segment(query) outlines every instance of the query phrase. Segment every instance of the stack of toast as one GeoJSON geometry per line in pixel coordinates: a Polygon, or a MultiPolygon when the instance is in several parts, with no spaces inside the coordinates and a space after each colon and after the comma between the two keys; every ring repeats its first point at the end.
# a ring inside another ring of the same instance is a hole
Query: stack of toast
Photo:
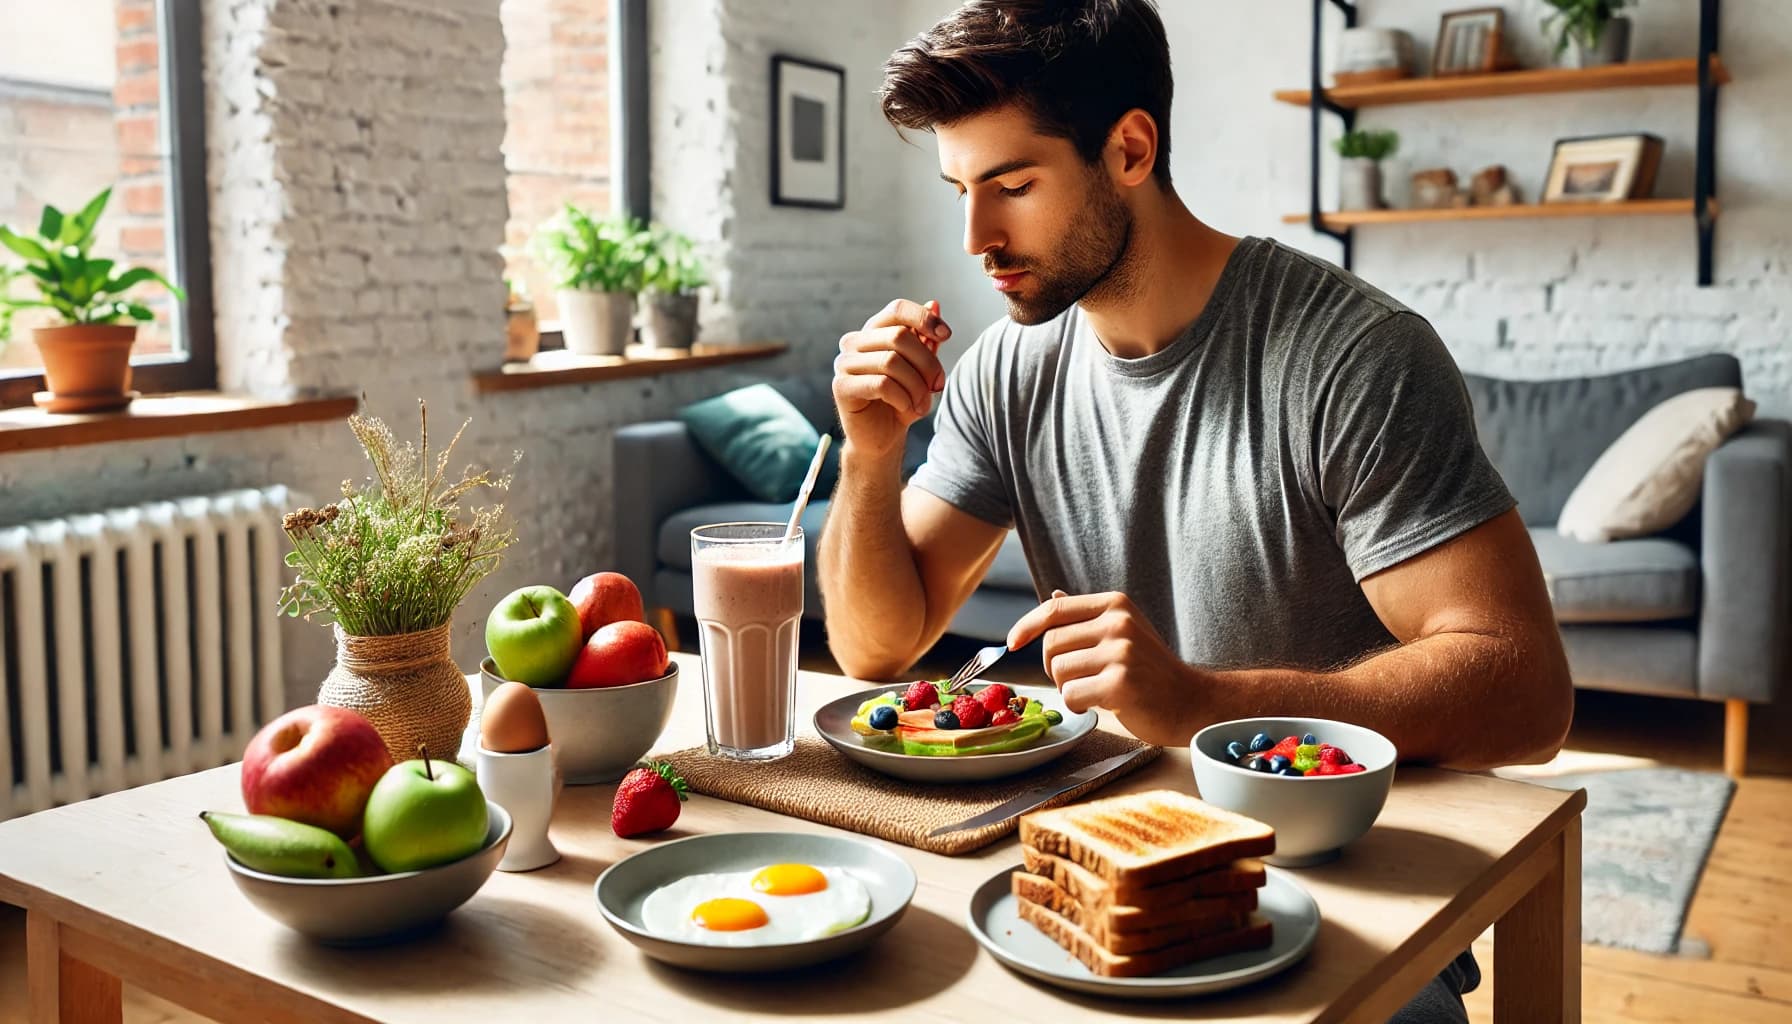
{"type": "Polygon", "coordinates": [[[1212,806],[1180,792],[1159,789],[1028,814],[1019,822],[1025,869],[1011,876],[1020,916],[1061,945],[1098,976],[1132,977],[1156,974],[1208,957],[1268,947],[1273,939],[1270,921],[1254,913],[1266,873],[1258,858],[1275,852],[1274,830],[1264,823],[1212,806]]]}

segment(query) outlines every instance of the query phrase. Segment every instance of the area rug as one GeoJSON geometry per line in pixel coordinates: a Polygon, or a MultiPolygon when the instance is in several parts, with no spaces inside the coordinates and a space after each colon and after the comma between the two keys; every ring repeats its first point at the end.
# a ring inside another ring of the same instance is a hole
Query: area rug
{"type": "Polygon", "coordinates": [[[1695,948],[1682,949],[1681,936],[1687,910],[1734,791],[1734,781],[1719,773],[1652,767],[1530,778],[1525,781],[1560,789],[1586,788],[1588,794],[1582,829],[1582,941],[1660,954],[1698,954],[1695,948]]]}

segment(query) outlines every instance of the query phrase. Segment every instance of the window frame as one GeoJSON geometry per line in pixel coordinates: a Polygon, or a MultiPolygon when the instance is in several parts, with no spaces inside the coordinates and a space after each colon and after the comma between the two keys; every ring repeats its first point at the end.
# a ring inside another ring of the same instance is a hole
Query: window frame
{"type": "MultiPolygon", "coordinates": [[[[205,157],[205,123],[200,0],[157,0],[157,20],[161,55],[162,133],[169,150],[170,275],[187,293],[178,318],[186,350],[180,357],[152,357],[132,362],[132,387],[145,393],[217,389],[217,377],[205,157]]],[[[42,369],[0,371],[0,407],[31,405],[33,394],[46,388],[42,369]]]]}

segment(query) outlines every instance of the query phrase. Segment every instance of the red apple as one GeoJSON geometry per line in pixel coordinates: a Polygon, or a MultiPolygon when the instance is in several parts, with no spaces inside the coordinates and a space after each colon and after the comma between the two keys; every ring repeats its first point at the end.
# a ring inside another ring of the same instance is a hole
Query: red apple
{"type": "Polygon", "coordinates": [[[668,656],[664,641],[657,630],[639,621],[625,620],[605,625],[592,635],[575,660],[566,684],[568,688],[591,688],[627,685],[658,678],[668,671],[668,656]]]}
{"type": "Polygon", "coordinates": [[[360,833],[364,808],[373,787],[393,764],[385,743],[369,719],[352,710],[326,705],[312,705],[288,711],[262,728],[248,744],[241,766],[242,799],[250,813],[275,816],[327,829],[348,840],[360,833]]]}
{"type": "Polygon", "coordinates": [[[579,614],[584,639],[588,640],[598,629],[615,621],[644,621],[643,601],[637,586],[625,575],[613,572],[600,572],[582,578],[569,592],[568,597],[579,614]]]}

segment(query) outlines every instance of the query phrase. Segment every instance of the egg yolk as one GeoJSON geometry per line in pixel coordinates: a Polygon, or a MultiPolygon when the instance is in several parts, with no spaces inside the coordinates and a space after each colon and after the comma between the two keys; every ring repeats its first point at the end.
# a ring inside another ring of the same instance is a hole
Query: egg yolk
{"type": "Polygon", "coordinates": [[[755,891],[771,895],[787,896],[813,893],[825,890],[828,886],[826,877],[821,871],[807,864],[775,864],[762,869],[753,876],[751,883],[755,891]]]}
{"type": "Polygon", "coordinates": [[[708,930],[728,932],[749,930],[761,927],[769,922],[763,909],[752,901],[734,898],[720,898],[703,902],[692,910],[692,920],[700,927],[708,930]]]}

